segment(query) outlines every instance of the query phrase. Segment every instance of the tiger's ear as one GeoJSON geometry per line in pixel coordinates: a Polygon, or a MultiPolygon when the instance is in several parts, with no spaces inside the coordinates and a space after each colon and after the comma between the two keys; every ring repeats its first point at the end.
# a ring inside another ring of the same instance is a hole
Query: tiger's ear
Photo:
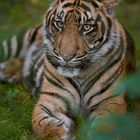
{"type": "Polygon", "coordinates": [[[96,0],[104,6],[108,7],[112,7],[118,4],[121,0],[96,0]]]}

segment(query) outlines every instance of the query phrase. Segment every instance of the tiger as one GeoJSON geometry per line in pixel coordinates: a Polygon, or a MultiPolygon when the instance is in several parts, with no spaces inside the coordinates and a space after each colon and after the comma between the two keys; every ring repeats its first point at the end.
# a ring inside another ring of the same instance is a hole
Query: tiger
{"type": "Polygon", "coordinates": [[[43,56],[44,50],[43,52],[42,34],[41,36],[42,30],[42,25],[38,25],[38,26],[30,28],[26,31],[20,32],[21,33],[13,36],[9,39],[2,42],[0,46],[0,53],[1,51],[0,60],[0,81],[11,83],[23,82],[32,92],[33,95],[37,97],[39,95],[37,95],[41,82],[43,70],[43,66],[42,62],[43,60],[43,56]]]}
{"type": "MultiPolygon", "coordinates": [[[[135,67],[135,62],[134,43],[132,38],[123,26],[118,21],[113,7],[118,4],[120,0],[54,0],[48,9],[42,24],[42,34],[44,50],[45,55],[43,59],[43,64],[44,66],[41,86],[39,92],[39,98],[33,110],[32,121],[32,126],[35,133],[39,135],[42,139],[47,140],[52,137],[57,140],[75,140],[76,138],[73,131],[76,127],[76,123],[74,119],[80,111],[84,117],[90,120],[102,119],[108,116],[112,113],[121,114],[125,114],[127,111],[127,104],[125,100],[125,93],[121,93],[118,95],[114,94],[114,91],[120,81],[126,77],[128,73],[133,71],[135,67]]],[[[104,125],[99,128],[95,130],[106,129],[104,125]]]]}

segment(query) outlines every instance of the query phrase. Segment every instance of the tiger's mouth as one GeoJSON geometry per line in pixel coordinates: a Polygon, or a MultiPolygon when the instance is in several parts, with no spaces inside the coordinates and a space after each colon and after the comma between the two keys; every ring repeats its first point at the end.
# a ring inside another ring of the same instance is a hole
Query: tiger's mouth
{"type": "Polygon", "coordinates": [[[73,77],[75,77],[79,75],[80,71],[84,70],[83,69],[87,68],[87,61],[86,63],[83,61],[79,61],[75,63],[69,62],[59,61],[61,60],[56,59],[53,57],[47,56],[47,57],[52,65],[54,66],[59,74],[65,77],[70,77],[68,78],[73,77]]]}
{"type": "Polygon", "coordinates": [[[57,69],[58,73],[63,76],[66,77],[75,77],[79,75],[77,74],[79,74],[81,69],[79,68],[69,67],[65,66],[67,67],[63,66],[58,66],[57,69]]]}

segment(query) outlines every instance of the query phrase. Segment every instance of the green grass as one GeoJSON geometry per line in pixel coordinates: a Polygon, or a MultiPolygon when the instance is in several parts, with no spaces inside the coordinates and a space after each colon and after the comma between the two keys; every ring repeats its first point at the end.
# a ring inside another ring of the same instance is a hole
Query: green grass
{"type": "MultiPolygon", "coordinates": [[[[36,101],[31,95],[21,84],[16,85],[2,84],[1,82],[0,87],[0,140],[39,140],[39,138],[32,132],[31,123],[32,110],[36,101]]],[[[43,16],[46,10],[47,5],[46,0],[42,0],[39,4],[35,2],[39,1],[37,0],[32,0],[32,2],[28,2],[26,1],[22,3],[17,0],[16,1],[16,3],[12,3],[12,7],[8,0],[6,1],[7,0],[0,2],[0,19],[1,23],[0,30],[0,41],[10,36],[15,33],[20,32],[21,27],[22,28],[27,28],[35,25],[40,23],[43,16]]],[[[130,5],[122,4],[116,8],[117,13],[119,20],[126,28],[131,34],[134,39],[136,46],[137,68],[140,68],[140,7],[140,3],[130,5]]],[[[139,101],[134,102],[136,103],[129,103],[129,106],[133,107],[130,109],[134,110],[133,109],[136,104],[136,110],[139,110],[139,101]]],[[[140,115],[139,111],[135,111],[139,113],[135,113],[140,115]]]]}
{"type": "Polygon", "coordinates": [[[21,85],[14,85],[0,84],[0,113],[1,111],[0,120],[0,140],[38,140],[34,134],[32,133],[31,122],[32,113],[33,107],[36,101],[31,95],[31,93],[27,92],[25,88],[21,85]]]}

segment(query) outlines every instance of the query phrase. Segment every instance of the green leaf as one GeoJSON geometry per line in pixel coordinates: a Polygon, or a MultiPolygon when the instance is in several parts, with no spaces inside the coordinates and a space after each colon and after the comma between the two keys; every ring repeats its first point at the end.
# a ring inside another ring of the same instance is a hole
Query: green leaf
{"type": "Polygon", "coordinates": [[[118,85],[115,91],[115,94],[119,95],[120,94],[125,92],[127,96],[131,98],[132,99],[136,99],[134,98],[140,97],[140,72],[138,72],[134,74],[129,76],[118,85]]]}

